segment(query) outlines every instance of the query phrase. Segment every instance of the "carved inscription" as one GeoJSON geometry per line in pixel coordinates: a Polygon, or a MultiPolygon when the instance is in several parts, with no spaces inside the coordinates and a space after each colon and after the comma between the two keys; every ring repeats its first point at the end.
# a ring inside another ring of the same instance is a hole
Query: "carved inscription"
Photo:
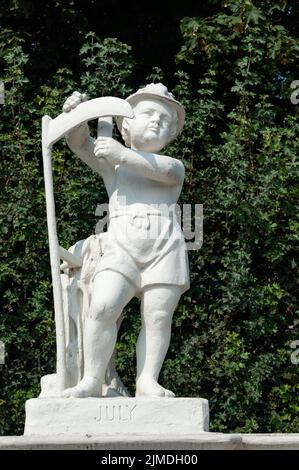
{"type": "Polygon", "coordinates": [[[99,422],[111,421],[120,422],[127,422],[132,421],[133,416],[133,412],[135,411],[137,405],[129,405],[101,405],[99,408],[99,416],[95,419],[99,422]]]}

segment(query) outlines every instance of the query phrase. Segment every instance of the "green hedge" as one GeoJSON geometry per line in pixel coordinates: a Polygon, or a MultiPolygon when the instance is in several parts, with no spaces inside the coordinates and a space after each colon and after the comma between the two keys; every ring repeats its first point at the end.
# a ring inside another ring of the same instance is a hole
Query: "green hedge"
{"type": "MultiPolygon", "coordinates": [[[[161,382],[180,396],[200,396],[209,399],[211,411],[211,430],[225,432],[299,432],[298,365],[291,363],[291,342],[298,339],[298,247],[299,233],[298,204],[298,107],[290,102],[291,82],[296,79],[295,61],[299,50],[294,34],[293,2],[257,2],[233,0],[220,6],[215,14],[206,18],[184,18],[181,23],[183,45],[177,56],[176,86],[173,91],[186,107],[187,119],[185,130],[181,137],[167,149],[168,154],[183,160],[186,167],[186,178],[181,203],[204,203],[204,241],[200,251],[190,251],[192,285],[181,301],[174,317],[172,343],[161,374],[161,382]]],[[[88,33],[79,54],[81,66],[73,69],[59,69],[54,76],[34,77],[27,39],[9,30],[0,30],[0,70],[6,89],[6,104],[0,108],[0,158],[1,197],[0,220],[1,256],[0,272],[1,296],[0,337],[6,344],[6,364],[0,366],[0,435],[23,433],[24,401],[39,394],[39,377],[55,370],[55,338],[40,141],[41,118],[45,113],[53,117],[60,113],[65,98],[75,89],[87,92],[90,98],[108,94],[124,97],[131,92],[134,81],[134,59],[131,48],[116,39],[99,40],[94,33],[88,33]]],[[[92,233],[96,222],[94,214],[97,204],[107,200],[102,182],[69,151],[62,140],[53,152],[58,228],[61,244],[66,247],[92,233]]],[[[134,393],[135,363],[135,344],[140,325],[137,299],[128,308],[120,333],[117,362],[119,372],[129,389],[134,393]]],[[[161,80],[163,72],[156,68],[149,79],[161,80]]]]}

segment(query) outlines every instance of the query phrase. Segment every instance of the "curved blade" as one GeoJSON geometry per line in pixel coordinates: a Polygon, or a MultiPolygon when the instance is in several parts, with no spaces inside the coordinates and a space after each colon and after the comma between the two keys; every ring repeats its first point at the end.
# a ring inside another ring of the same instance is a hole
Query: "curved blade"
{"type": "Polygon", "coordinates": [[[81,103],[74,109],[67,113],[64,112],[50,121],[48,130],[47,141],[47,145],[51,146],[72,129],[84,122],[101,117],[112,116],[120,116],[129,118],[133,118],[134,116],[133,110],[128,102],[122,99],[108,96],[109,97],[101,97],[81,103]]]}

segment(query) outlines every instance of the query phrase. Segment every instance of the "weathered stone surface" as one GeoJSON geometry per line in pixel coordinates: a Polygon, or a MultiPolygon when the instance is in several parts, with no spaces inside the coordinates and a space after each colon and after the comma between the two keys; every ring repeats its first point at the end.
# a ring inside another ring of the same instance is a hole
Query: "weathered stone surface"
{"type": "Polygon", "coordinates": [[[131,434],[154,435],[163,437],[171,435],[183,435],[192,434],[196,435],[208,430],[209,416],[208,401],[200,398],[145,398],[141,397],[135,398],[97,398],[75,399],[56,398],[48,399],[31,399],[26,402],[26,412],[25,435],[55,435],[59,434],[70,435],[80,434],[85,435],[95,435],[110,434],[127,436],[131,434]]]}
{"type": "Polygon", "coordinates": [[[299,434],[233,434],[211,433],[207,432],[194,435],[178,436],[176,435],[160,437],[162,436],[150,435],[145,436],[139,434],[127,436],[106,435],[96,436],[85,435],[33,436],[10,436],[0,437],[0,450],[115,450],[228,450],[253,450],[257,449],[266,450],[299,450],[299,434]]]}

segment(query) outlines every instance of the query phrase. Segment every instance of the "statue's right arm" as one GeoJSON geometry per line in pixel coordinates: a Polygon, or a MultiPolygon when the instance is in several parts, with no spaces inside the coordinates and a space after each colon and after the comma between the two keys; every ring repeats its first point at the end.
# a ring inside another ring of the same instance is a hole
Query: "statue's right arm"
{"type": "Polygon", "coordinates": [[[102,176],[102,171],[101,166],[98,159],[94,156],[94,140],[89,134],[89,129],[87,124],[83,123],[75,128],[66,135],[66,140],[69,147],[73,152],[75,154],[94,171],[102,176]]]}
{"type": "MultiPolygon", "coordinates": [[[[85,122],[71,130],[66,136],[66,140],[69,147],[76,155],[94,171],[98,174],[101,175],[104,180],[108,193],[113,190],[114,178],[114,173],[104,159],[98,159],[94,153],[94,144],[95,140],[90,136],[88,124],[85,122]]],[[[68,113],[82,102],[87,101],[87,96],[76,91],[65,101],[62,111],[68,113]]]]}
{"type": "Polygon", "coordinates": [[[69,147],[74,153],[76,155],[94,171],[102,177],[109,197],[115,189],[115,174],[112,168],[105,159],[98,159],[94,153],[94,146],[95,140],[89,134],[88,124],[84,123],[70,131],[66,136],[66,140],[69,147]]]}
{"type": "MultiPolygon", "coordinates": [[[[101,174],[101,173],[98,161],[94,154],[94,139],[90,138],[88,124],[85,122],[71,130],[66,136],[66,140],[69,147],[76,155],[94,171],[101,174]]],[[[87,95],[76,91],[71,94],[72,95],[67,98],[64,104],[62,109],[64,113],[69,113],[74,109],[81,103],[87,101],[87,95]]]]}

